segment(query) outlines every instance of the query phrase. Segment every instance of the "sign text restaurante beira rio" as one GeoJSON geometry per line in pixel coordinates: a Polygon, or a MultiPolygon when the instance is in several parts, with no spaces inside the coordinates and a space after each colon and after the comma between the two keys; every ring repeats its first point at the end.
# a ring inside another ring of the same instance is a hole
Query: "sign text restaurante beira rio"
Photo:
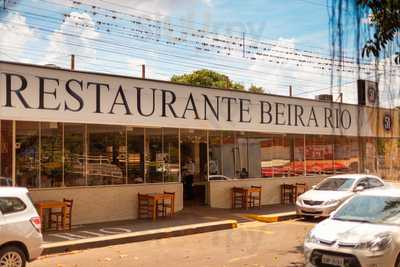
{"type": "Polygon", "coordinates": [[[262,131],[286,133],[346,134],[357,135],[356,114],[356,106],[269,95],[254,94],[230,90],[221,90],[174,84],[173,83],[83,72],[74,72],[63,70],[0,62],[0,80],[1,98],[0,119],[67,122],[112,124],[157,127],[196,128],[206,129],[262,131]]]}

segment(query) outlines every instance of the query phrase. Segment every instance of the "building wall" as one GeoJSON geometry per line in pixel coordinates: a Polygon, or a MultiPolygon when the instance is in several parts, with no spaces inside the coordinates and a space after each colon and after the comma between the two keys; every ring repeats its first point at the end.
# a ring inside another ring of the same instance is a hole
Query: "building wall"
{"type": "Polygon", "coordinates": [[[239,187],[262,186],[262,205],[279,204],[280,202],[280,185],[284,183],[290,184],[301,183],[306,183],[309,188],[314,185],[320,182],[320,181],[327,176],[314,176],[310,177],[296,177],[274,178],[267,178],[244,179],[240,179],[228,181],[209,181],[209,196],[210,206],[214,208],[231,208],[231,189],[234,187],[239,187]]]}
{"type": "Polygon", "coordinates": [[[137,219],[138,198],[137,196],[139,192],[143,194],[167,191],[176,193],[175,200],[175,210],[179,211],[183,209],[183,189],[181,183],[167,183],[165,184],[154,184],[132,185],[110,186],[82,187],[55,188],[53,189],[31,189],[30,193],[34,202],[41,200],[61,200],[64,198],[73,199],[74,201],[72,221],[74,225],[81,224],[95,223],[109,221],[137,219]]]}

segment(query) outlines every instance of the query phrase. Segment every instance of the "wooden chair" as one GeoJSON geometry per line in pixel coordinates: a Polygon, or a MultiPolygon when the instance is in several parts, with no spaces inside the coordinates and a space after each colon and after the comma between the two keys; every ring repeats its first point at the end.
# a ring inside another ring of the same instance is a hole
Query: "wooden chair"
{"type": "Polygon", "coordinates": [[[49,225],[52,229],[54,224],[55,225],[55,229],[58,230],[62,229],[64,231],[66,226],[67,227],[66,229],[71,230],[72,226],[72,214],[73,202],[75,202],[71,199],[65,199],[64,197],[63,201],[66,205],[65,209],[65,218],[63,211],[55,211],[50,210],[49,217],[49,225]],[[64,220],[65,221],[65,225],[63,225],[64,220]]]}
{"type": "Polygon", "coordinates": [[[164,191],[164,194],[172,196],[170,200],[166,200],[164,198],[161,204],[162,204],[162,215],[165,216],[173,216],[175,200],[175,192],[168,192],[164,191]]]}
{"type": "Polygon", "coordinates": [[[139,219],[146,218],[151,218],[152,216],[152,210],[154,203],[152,203],[146,195],[138,193],[138,217],[139,219]]]}
{"type": "Polygon", "coordinates": [[[232,202],[232,209],[239,208],[244,208],[245,206],[245,200],[245,196],[241,189],[242,188],[233,187],[232,190],[231,194],[232,202]]]}
{"type": "Polygon", "coordinates": [[[297,199],[299,196],[307,191],[307,187],[306,183],[296,183],[295,186],[296,188],[295,201],[297,201],[297,199]]]}
{"type": "Polygon", "coordinates": [[[251,186],[252,189],[257,189],[257,192],[251,192],[249,196],[249,206],[252,208],[256,207],[261,208],[261,193],[262,187],[260,186],[251,186]]]}
{"type": "Polygon", "coordinates": [[[294,203],[295,195],[295,186],[291,184],[281,184],[281,204],[292,204],[294,203]]]}

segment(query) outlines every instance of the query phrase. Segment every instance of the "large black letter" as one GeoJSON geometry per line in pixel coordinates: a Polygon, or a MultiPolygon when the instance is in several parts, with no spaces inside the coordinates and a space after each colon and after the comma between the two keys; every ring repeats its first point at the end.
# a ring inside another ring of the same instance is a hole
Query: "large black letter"
{"type": "Polygon", "coordinates": [[[27,80],[21,75],[16,74],[4,73],[6,76],[6,102],[4,106],[7,107],[15,107],[12,105],[12,101],[11,94],[12,92],[16,92],[15,93],[25,108],[30,109],[31,107],[27,102],[22,95],[21,91],[25,90],[27,87],[27,80]],[[12,87],[12,76],[18,77],[21,81],[21,85],[19,89],[13,90],[12,87]]]}
{"type": "Polygon", "coordinates": [[[260,101],[261,107],[261,124],[270,124],[272,121],[272,117],[271,113],[272,105],[267,101],[260,101]],[[265,120],[264,115],[267,114],[268,116],[268,120],[265,120]],[[268,110],[265,110],[264,107],[265,103],[268,107],[268,110]]]}
{"type": "Polygon", "coordinates": [[[83,91],[83,81],[80,81],[73,79],[66,81],[66,90],[70,96],[71,96],[79,103],[79,107],[75,109],[71,108],[68,106],[66,100],[64,104],[64,109],[69,111],[76,112],[77,112],[83,109],[84,103],[82,99],[77,93],[72,90],[70,83],[74,82],[78,84],[80,87],[81,91],[83,91]]]}
{"type": "Polygon", "coordinates": [[[126,113],[124,114],[129,115],[133,114],[131,112],[125,96],[122,86],[120,84],[120,86],[118,90],[109,113],[110,114],[114,114],[113,110],[115,105],[123,105],[125,107],[126,113]],[[121,96],[122,102],[117,102],[117,100],[119,96],[121,96]]]}
{"type": "Polygon", "coordinates": [[[101,110],[101,87],[104,86],[106,87],[109,92],[109,86],[108,84],[92,82],[88,82],[87,85],[88,90],[90,85],[95,85],[96,91],[96,111],[93,113],[102,113],[101,110]]]}
{"type": "Polygon", "coordinates": [[[303,107],[299,105],[295,105],[295,126],[298,126],[298,120],[299,120],[304,128],[305,125],[303,121],[302,116],[304,112],[304,111],[303,107]],[[300,110],[300,114],[299,112],[300,110]]]}
{"type": "Polygon", "coordinates": [[[313,121],[314,121],[315,125],[315,127],[318,127],[318,122],[316,116],[315,111],[313,107],[311,107],[311,110],[309,115],[307,127],[310,127],[310,122],[313,121]]]}
{"type": "Polygon", "coordinates": [[[332,122],[333,117],[332,113],[332,109],[326,107],[324,108],[325,118],[325,123],[324,127],[327,128],[328,128],[328,121],[330,126],[332,128],[334,128],[333,121],[332,122]]]}
{"type": "Polygon", "coordinates": [[[198,114],[197,107],[196,107],[194,99],[192,94],[190,92],[189,98],[188,98],[186,106],[182,116],[183,119],[186,119],[185,114],[186,116],[186,111],[190,110],[194,112],[195,114],[195,119],[200,119],[198,114]],[[189,108],[189,103],[191,106],[191,108],[189,108]]]}
{"type": "Polygon", "coordinates": [[[152,116],[155,110],[155,93],[156,89],[151,89],[153,93],[152,107],[152,111],[151,112],[147,114],[143,113],[141,105],[142,102],[141,97],[141,92],[143,88],[137,87],[135,87],[137,91],[137,109],[139,114],[145,117],[152,116]]]}
{"type": "Polygon", "coordinates": [[[235,104],[237,102],[236,98],[232,97],[222,97],[221,101],[227,100],[227,111],[228,115],[227,117],[227,121],[231,121],[231,103],[234,99],[235,104]]]}
{"type": "Polygon", "coordinates": [[[57,86],[59,86],[59,80],[55,78],[41,77],[37,77],[39,80],[39,109],[52,110],[59,110],[60,106],[60,102],[57,106],[58,107],[45,107],[44,99],[46,94],[54,96],[55,101],[57,98],[57,94],[56,96],[57,91],[57,87],[56,89],[55,87],[53,91],[45,91],[45,82],[46,80],[51,81],[53,81],[57,83],[57,86]]]}
{"type": "Polygon", "coordinates": [[[213,106],[210,100],[207,95],[203,94],[202,94],[205,101],[204,102],[204,120],[207,120],[207,106],[209,107],[217,120],[218,122],[219,120],[219,100],[220,96],[215,96],[216,100],[216,108],[213,106]]]}
{"type": "Polygon", "coordinates": [[[280,106],[282,106],[284,108],[286,105],[283,103],[276,102],[275,105],[275,124],[278,125],[286,125],[286,121],[284,119],[281,123],[279,120],[280,117],[283,116],[284,116],[284,111],[280,111],[280,106]]]}
{"type": "Polygon", "coordinates": [[[176,96],[175,93],[169,90],[161,90],[162,92],[162,117],[167,117],[166,112],[166,108],[168,105],[169,109],[175,118],[179,118],[178,117],[175,111],[172,106],[173,102],[174,104],[176,100],[176,96]],[[168,103],[167,100],[167,93],[169,93],[172,97],[172,98],[168,103]]]}
{"type": "Polygon", "coordinates": [[[239,99],[240,113],[240,122],[245,122],[249,123],[251,122],[250,107],[249,105],[245,110],[244,106],[244,102],[246,101],[248,105],[252,104],[250,99],[239,99]],[[243,118],[243,113],[246,112],[249,116],[248,120],[244,121],[243,118]]]}

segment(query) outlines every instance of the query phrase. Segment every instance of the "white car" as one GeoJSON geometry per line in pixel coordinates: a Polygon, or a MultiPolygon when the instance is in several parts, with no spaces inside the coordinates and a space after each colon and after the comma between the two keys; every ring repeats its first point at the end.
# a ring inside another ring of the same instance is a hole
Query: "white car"
{"type": "Polygon", "coordinates": [[[369,189],[381,187],[385,185],[382,179],[376,176],[364,174],[345,174],[328,177],[315,186],[310,190],[299,196],[296,202],[296,210],[298,215],[305,217],[326,217],[347,199],[352,196],[357,192],[369,189]]]}
{"type": "Polygon", "coordinates": [[[36,211],[31,201],[26,188],[6,187],[0,187],[0,267],[24,267],[27,261],[31,261],[40,256],[42,252],[41,246],[43,241],[41,231],[41,220],[36,211]]]}
{"type": "Polygon", "coordinates": [[[223,180],[225,181],[232,180],[231,178],[223,175],[210,175],[209,177],[209,181],[223,180]]]}
{"type": "Polygon", "coordinates": [[[400,267],[400,189],[379,189],[359,193],[348,200],[341,206],[327,219],[316,225],[309,233],[304,242],[304,253],[307,267],[316,266],[338,266],[342,267],[346,266],[359,267],[400,267]]]}

